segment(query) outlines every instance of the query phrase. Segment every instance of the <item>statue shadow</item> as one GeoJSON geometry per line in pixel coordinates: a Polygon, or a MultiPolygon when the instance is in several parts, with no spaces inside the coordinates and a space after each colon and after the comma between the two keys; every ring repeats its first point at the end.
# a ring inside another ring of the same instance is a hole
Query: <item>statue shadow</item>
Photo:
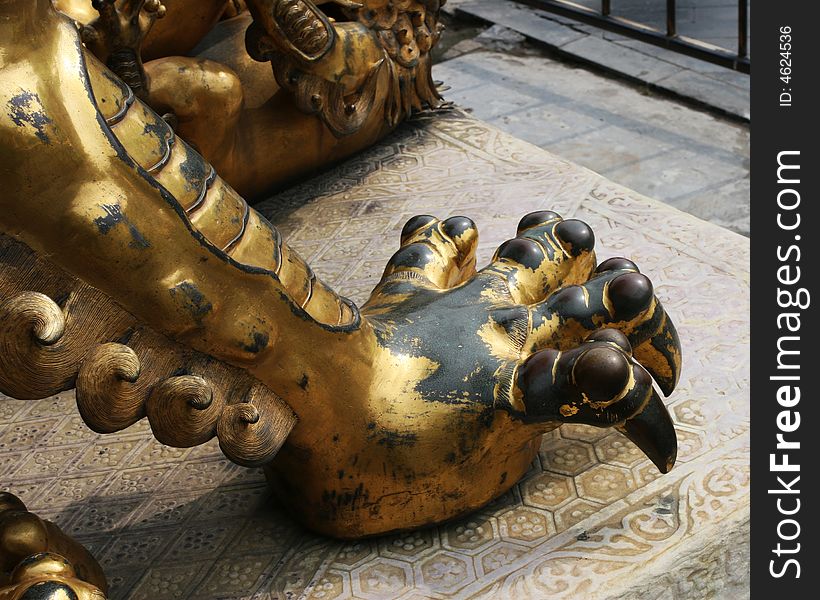
{"type": "Polygon", "coordinates": [[[240,467],[220,458],[210,457],[207,461],[175,463],[175,472],[191,464],[206,465],[224,475],[220,483],[208,489],[195,484],[181,486],[171,472],[164,483],[148,491],[109,493],[115,481],[95,495],[66,505],[48,517],[93,553],[109,579],[109,600],[137,599],[160,600],[186,598],[258,598],[268,600],[294,600],[315,589],[333,598],[332,590],[342,592],[345,585],[336,570],[381,560],[381,556],[413,561],[419,552],[427,556],[465,528],[483,527],[491,535],[493,516],[520,504],[521,499],[515,487],[477,512],[454,521],[407,532],[345,542],[311,532],[297,522],[275,496],[259,470],[240,467]]]}
{"type": "MultiPolygon", "coordinates": [[[[160,600],[167,598],[210,598],[259,597],[281,599],[301,597],[325,565],[344,546],[343,542],[311,533],[290,516],[268,487],[259,469],[249,470],[220,459],[202,462],[225,476],[211,489],[180,483],[171,472],[163,485],[150,490],[112,491],[124,473],[119,471],[108,487],[83,500],[71,502],[48,516],[66,533],[86,546],[100,563],[108,578],[110,599],[141,598],[160,600]]],[[[188,462],[177,465],[176,471],[186,468],[188,462]]]]}
{"type": "MultiPolygon", "coordinates": [[[[391,171],[390,165],[394,158],[403,154],[406,148],[418,146],[418,140],[426,135],[425,131],[429,126],[432,118],[445,113],[444,109],[422,111],[401,123],[395,130],[373,145],[352,155],[296,178],[254,199],[252,203],[255,209],[267,218],[273,225],[281,226],[287,235],[287,222],[295,211],[331,195],[343,195],[363,185],[377,173],[391,171]]],[[[321,211],[321,207],[317,205],[317,211],[321,211]]]]}

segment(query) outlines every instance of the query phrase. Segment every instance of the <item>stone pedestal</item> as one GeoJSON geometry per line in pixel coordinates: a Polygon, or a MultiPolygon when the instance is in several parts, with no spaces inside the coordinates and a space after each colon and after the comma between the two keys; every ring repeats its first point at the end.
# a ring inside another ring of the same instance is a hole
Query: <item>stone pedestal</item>
{"type": "Polygon", "coordinates": [[[18,494],[32,510],[52,520],[89,547],[109,574],[113,598],[340,598],[605,598],[654,599],[725,597],[741,598],[748,594],[749,487],[749,240],[641,196],[589,171],[493,129],[455,110],[418,118],[378,146],[312,180],[273,197],[260,207],[324,280],[359,303],[365,299],[397,245],[402,224],[414,214],[473,217],[480,230],[479,264],[487,261],[496,245],[515,234],[516,221],[527,212],[547,208],[588,222],[596,233],[599,260],[617,254],[632,258],[655,283],[657,293],[678,327],[684,351],[684,367],[679,387],[668,400],[679,434],[678,464],[662,478],[639,450],[617,433],[578,426],[562,428],[544,437],[539,458],[525,478],[503,497],[464,520],[403,535],[345,544],[306,532],[272,504],[261,471],[241,468],[225,460],[215,443],[192,449],[172,449],[155,442],[144,421],[116,435],[98,436],[82,425],[70,392],[37,402],[0,400],[0,487],[18,494]]]}

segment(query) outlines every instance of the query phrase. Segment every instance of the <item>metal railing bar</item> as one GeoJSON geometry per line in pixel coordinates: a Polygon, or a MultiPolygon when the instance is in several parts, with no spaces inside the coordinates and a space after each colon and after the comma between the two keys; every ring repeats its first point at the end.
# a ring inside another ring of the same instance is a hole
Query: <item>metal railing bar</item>
{"type": "Polygon", "coordinates": [[[673,37],[677,34],[676,27],[676,0],[667,0],[666,5],[666,16],[667,36],[673,37]]]}
{"type": "Polygon", "coordinates": [[[700,60],[746,73],[750,73],[750,59],[744,55],[737,55],[728,50],[703,41],[679,35],[671,37],[654,28],[622,17],[604,16],[598,11],[567,0],[516,0],[517,2],[573,19],[653,45],[665,48],[700,60]]]}
{"type": "Polygon", "coordinates": [[[738,56],[744,58],[748,56],[748,7],[747,0],[739,0],[738,23],[738,56]]]}

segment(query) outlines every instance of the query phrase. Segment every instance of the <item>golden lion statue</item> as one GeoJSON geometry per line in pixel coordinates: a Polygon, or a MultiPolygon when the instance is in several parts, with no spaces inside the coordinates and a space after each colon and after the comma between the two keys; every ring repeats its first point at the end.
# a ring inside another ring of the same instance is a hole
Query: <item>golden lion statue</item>
{"type": "MultiPolygon", "coordinates": [[[[595,260],[593,233],[586,224],[545,210],[522,218],[515,237],[500,245],[489,265],[476,270],[477,228],[468,218],[419,216],[406,223],[399,246],[369,300],[360,307],[333,292],[214,168],[83,44],[77,26],[45,0],[0,0],[0,297],[0,391],[20,399],[42,398],[75,387],[79,411],[88,425],[97,432],[118,432],[146,416],[157,439],[172,446],[194,446],[216,437],[224,453],[238,464],[263,467],[275,491],[308,527],[339,538],[356,538],[439,523],[472,511],[507,491],[528,469],[543,433],[568,422],[615,428],[639,446],[663,473],[673,466],[677,447],[672,421],[652,382],[671,394],[680,373],[680,346],[673,324],[655,296],[651,282],[628,259],[595,260]]],[[[265,14],[254,15],[263,32],[274,31],[265,14]]]]}
{"type": "Polygon", "coordinates": [[[178,134],[192,144],[234,189],[251,199],[291,179],[309,173],[373,144],[416,110],[438,105],[441,99],[432,80],[430,51],[440,36],[439,0],[337,0],[314,3],[310,0],[252,0],[246,3],[250,11],[214,25],[227,8],[232,15],[238,8],[225,0],[98,0],[92,6],[90,0],[55,0],[56,6],[81,24],[81,33],[87,47],[156,112],[169,118],[178,134]],[[197,55],[184,57],[196,47],[197,55]]]}

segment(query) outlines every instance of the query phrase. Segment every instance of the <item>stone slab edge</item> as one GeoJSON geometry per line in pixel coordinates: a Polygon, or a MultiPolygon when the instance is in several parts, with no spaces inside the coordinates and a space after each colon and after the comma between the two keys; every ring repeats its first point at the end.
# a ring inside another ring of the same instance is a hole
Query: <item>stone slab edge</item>
{"type": "MultiPolygon", "coordinates": [[[[658,53],[663,49],[642,43],[635,43],[633,47],[617,44],[598,37],[582,34],[567,39],[565,32],[575,30],[566,24],[567,18],[548,22],[555,27],[544,28],[543,34],[535,35],[531,28],[532,18],[528,17],[525,24],[510,14],[510,9],[504,9],[502,4],[513,4],[502,0],[489,7],[482,2],[460,2],[449,10],[456,17],[464,17],[490,24],[497,24],[516,31],[532,42],[550,49],[563,56],[597,68],[663,93],[743,122],[750,122],[749,102],[726,93],[725,84],[696,72],[653,57],[650,53],[658,53]],[[697,85],[682,85],[677,76],[683,73],[691,80],[695,78],[697,85]],[[601,52],[601,44],[610,47],[610,52],[601,52]],[[595,40],[591,47],[588,43],[582,43],[587,39],[595,40]],[[662,74],[659,78],[651,76],[653,72],[662,74]],[[645,52],[637,51],[637,47],[646,48],[645,52]],[[565,33],[555,33],[557,28],[565,33]]],[[[513,10],[520,10],[522,14],[536,12],[523,5],[517,5],[513,10]]],[[[579,22],[578,27],[587,27],[579,22]]]]}

